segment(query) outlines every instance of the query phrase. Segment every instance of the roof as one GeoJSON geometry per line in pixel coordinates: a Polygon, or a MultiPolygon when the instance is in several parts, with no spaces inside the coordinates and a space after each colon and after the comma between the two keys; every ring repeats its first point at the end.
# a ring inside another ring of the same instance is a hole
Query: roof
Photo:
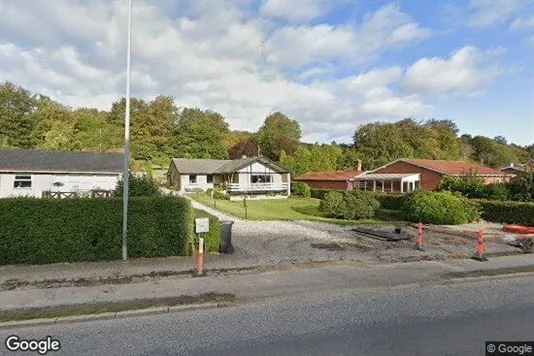
{"type": "Polygon", "coordinates": [[[405,178],[414,176],[418,176],[420,174],[404,173],[371,173],[367,174],[364,174],[354,179],[356,180],[360,180],[364,181],[369,180],[375,180],[379,181],[381,180],[385,181],[392,180],[399,180],[405,178]]]}
{"type": "Polygon", "coordinates": [[[354,178],[366,172],[364,171],[327,171],[323,172],[309,172],[299,176],[294,180],[309,181],[346,181],[354,178]]]}
{"type": "Polygon", "coordinates": [[[184,174],[222,174],[233,173],[256,162],[259,162],[271,168],[279,173],[287,173],[288,169],[265,157],[261,156],[259,157],[250,157],[233,160],[194,159],[186,159],[174,158],[172,159],[179,173],[184,174]]]}
{"type": "Polygon", "coordinates": [[[455,176],[456,175],[460,175],[467,174],[473,171],[478,175],[501,176],[505,175],[505,173],[495,169],[488,167],[468,162],[462,161],[439,160],[403,158],[392,162],[373,171],[374,172],[389,166],[397,162],[401,161],[412,164],[416,166],[437,172],[442,174],[455,176]]]}
{"type": "Polygon", "coordinates": [[[7,172],[36,172],[57,173],[62,172],[97,173],[116,173],[118,174],[123,172],[123,159],[124,155],[121,153],[98,152],[58,151],[45,151],[14,148],[0,148],[0,171],[7,172]]]}
{"type": "Polygon", "coordinates": [[[197,174],[211,174],[228,163],[233,162],[230,160],[225,160],[203,159],[189,159],[173,158],[172,161],[175,165],[179,173],[186,174],[192,173],[197,174]]]}

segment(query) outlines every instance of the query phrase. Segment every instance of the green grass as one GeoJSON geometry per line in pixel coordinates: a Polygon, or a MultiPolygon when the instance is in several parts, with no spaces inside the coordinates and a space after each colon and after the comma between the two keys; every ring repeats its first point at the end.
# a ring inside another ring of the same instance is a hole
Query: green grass
{"type": "MultiPolygon", "coordinates": [[[[381,210],[375,219],[357,220],[342,220],[325,217],[319,211],[320,199],[291,197],[286,199],[247,200],[248,211],[247,216],[247,220],[304,220],[319,221],[341,225],[353,225],[374,224],[383,223],[385,220],[391,223],[396,222],[399,218],[394,211],[389,211],[381,210]]],[[[245,210],[242,201],[217,200],[215,209],[245,219],[245,210]]],[[[197,201],[211,207],[214,207],[214,201],[207,194],[201,193],[193,193],[188,196],[197,201]]]]}

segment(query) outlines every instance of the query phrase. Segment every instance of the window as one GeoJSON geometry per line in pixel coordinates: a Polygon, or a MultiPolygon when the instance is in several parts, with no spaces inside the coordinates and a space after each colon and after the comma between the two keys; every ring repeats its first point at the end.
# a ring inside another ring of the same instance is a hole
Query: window
{"type": "Polygon", "coordinates": [[[213,183],[213,175],[207,175],[207,183],[209,184],[213,183]]]}
{"type": "Polygon", "coordinates": [[[251,180],[252,183],[271,183],[272,181],[272,176],[270,175],[252,175],[251,180]]]}
{"type": "Polygon", "coordinates": [[[32,184],[32,180],[31,175],[16,175],[14,181],[14,187],[17,188],[31,188],[32,184]]]}
{"type": "Polygon", "coordinates": [[[189,175],[189,182],[190,184],[194,184],[197,183],[197,175],[189,175]]]}

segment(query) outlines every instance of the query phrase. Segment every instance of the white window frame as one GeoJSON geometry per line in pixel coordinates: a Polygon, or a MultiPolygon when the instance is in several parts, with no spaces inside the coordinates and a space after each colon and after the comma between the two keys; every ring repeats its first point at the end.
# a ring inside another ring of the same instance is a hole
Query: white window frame
{"type": "Polygon", "coordinates": [[[15,189],[30,189],[32,188],[33,176],[30,174],[17,174],[19,175],[15,175],[14,179],[13,186],[15,189]],[[17,186],[17,183],[21,183],[22,182],[28,182],[30,183],[29,186],[23,186],[25,187],[19,186],[17,186]]]}

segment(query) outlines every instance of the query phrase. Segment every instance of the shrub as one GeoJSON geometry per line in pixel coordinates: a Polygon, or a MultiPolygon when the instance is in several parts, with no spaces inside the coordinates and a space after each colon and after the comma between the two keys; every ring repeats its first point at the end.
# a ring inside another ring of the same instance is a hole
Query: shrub
{"type": "Polygon", "coordinates": [[[404,203],[402,207],[402,212],[404,219],[413,222],[421,222],[429,224],[442,224],[453,225],[462,224],[478,220],[479,216],[476,205],[460,195],[446,191],[442,192],[434,192],[418,190],[407,195],[404,203]]]}
{"type": "Polygon", "coordinates": [[[324,199],[321,200],[319,207],[319,211],[325,214],[326,216],[334,218],[343,218],[345,214],[346,209],[344,197],[341,192],[334,191],[330,191],[324,195],[324,199]]]}
{"type": "Polygon", "coordinates": [[[299,196],[307,198],[311,197],[311,193],[310,188],[306,183],[298,181],[296,181],[291,183],[291,185],[292,195],[297,196],[299,196]]]}
{"type": "MultiPolygon", "coordinates": [[[[137,176],[130,173],[129,178],[129,197],[153,196],[157,196],[161,195],[158,184],[149,176],[137,176]]],[[[114,196],[118,197],[122,197],[123,193],[124,179],[120,179],[113,193],[114,196]]]]}
{"type": "Polygon", "coordinates": [[[525,202],[534,201],[534,171],[529,172],[525,172],[519,174],[510,181],[507,185],[509,192],[509,196],[511,200],[517,201],[521,201],[525,202]]]}
{"type": "Polygon", "coordinates": [[[206,252],[218,252],[220,241],[220,223],[218,218],[202,210],[194,209],[195,217],[198,218],[209,217],[209,232],[204,235],[205,240],[206,252]]]}
{"type": "MultiPolygon", "coordinates": [[[[122,253],[122,200],[117,198],[81,199],[41,199],[20,198],[16,199],[0,199],[0,220],[2,224],[0,231],[0,265],[21,263],[40,264],[63,262],[95,261],[121,259],[122,253]]],[[[128,223],[128,256],[132,258],[189,255],[193,236],[192,222],[193,214],[190,202],[186,198],[172,197],[135,197],[130,200],[128,223]]]]}
{"type": "Polygon", "coordinates": [[[502,183],[495,183],[493,184],[488,184],[484,186],[483,193],[483,198],[490,200],[496,200],[503,201],[508,200],[509,194],[508,187],[506,184],[502,183]]]}
{"type": "Polygon", "coordinates": [[[195,187],[197,188],[185,188],[184,190],[187,192],[194,192],[198,193],[203,192],[205,191],[201,188],[195,187]]]}
{"type": "Polygon", "coordinates": [[[219,200],[228,200],[230,199],[228,194],[223,193],[223,192],[218,190],[214,190],[213,193],[213,198],[219,200]]]}
{"type": "Polygon", "coordinates": [[[377,199],[380,204],[380,208],[384,209],[393,210],[401,210],[403,204],[406,196],[404,195],[398,195],[388,194],[376,193],[371,196],[373,196],[377,199]]]}
{"type": "Polygon", "coordinates": [[[442,179],[437,189],[438,191],[442,191],[459,192],[464,196],[468,198],[484,198],[486,193],[486,188],[483,179],[473,174],[468,174],[468,175],[457,177],[453,177],[447,176],[442,179]]]}
{"type": "Polygon", "coordinates": [[[333,191],[326,194],[325,199],[321,201],[319,210],[328,217],[345,219],[350,220],[367,219],[374,216],[379,207],[379,203],[373,196],[361,191],[351,191],[341,192],[333,191]]]}
{"type": "Polygon", "coordinates": [[[344,191],[325,189],[310,189],[310,194],[311,198],[313,198],[323,200],[325,197],[327,193],[332,192],[332,191],[343,192],[344,191]]]}
{"type": "Polygon", "coordinates": [[[515,202],[507,201],[507,202],[483,200],[476,200],[477,205],[480,207],[482,219],[492,222],[510,224],[516,224],[530,226],[534,226],[534,203],[530,202],[515,202]]]}

